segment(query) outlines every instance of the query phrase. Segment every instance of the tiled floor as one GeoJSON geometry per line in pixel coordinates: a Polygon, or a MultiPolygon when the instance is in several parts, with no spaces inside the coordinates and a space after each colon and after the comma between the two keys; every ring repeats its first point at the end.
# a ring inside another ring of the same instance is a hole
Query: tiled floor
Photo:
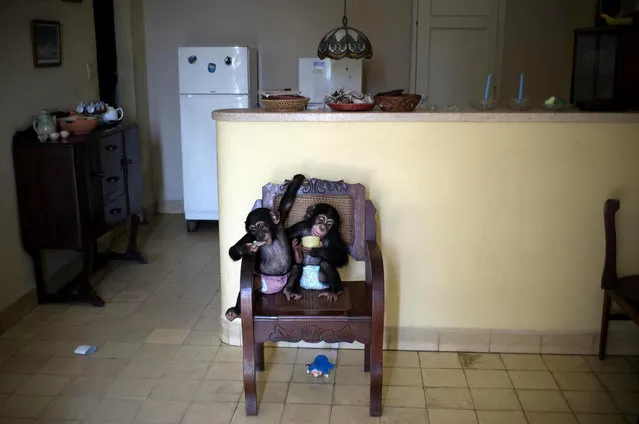
{"type": "Polygon", "coordinates": [[[635,423],[639,410],[639,358],[612,357],[602,363],[593,357],[412,352],[385,352],[384,414],[381,419],[368,417],[368,375],[363,372],[363,351],[323,351],[338,365],[335,374],[328,379],[308,377],[304,367],[319,351],[312,349],[266,349],[267,371],[258,374],[260,406],[259,416],[247,418],[244,414],[240,348],[221,346],[217,338],[220,312],[218,246],[215,228],[207,228],[190,235],[184,231],[182,218],[158,216],[153,225],[145,228],[144,250],[153,262],[147,266],[125,265],[110,267],[99,288],[109,302],[105,308],[54,306],[39,307],[0,337],[0,424],[16,423],[159,424],[321,423],[510,424],[600,424],[635,423]],[[95,344],[99,349],[89,358],[72,354],[78,344],[95,344]]]}

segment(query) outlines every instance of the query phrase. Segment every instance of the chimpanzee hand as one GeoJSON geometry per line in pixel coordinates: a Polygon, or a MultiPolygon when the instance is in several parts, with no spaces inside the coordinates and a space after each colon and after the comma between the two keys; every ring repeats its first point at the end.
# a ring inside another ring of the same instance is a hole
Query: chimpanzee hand
{"type": "Polygon", "coordinates": [[[338,292],[326,292],[320,293],[318,297],[320,298],[325,297],[328,302],[334,302],[340,299],[339,298],[339,297],[342,293],[342,291],[338,292]]]}
{"type": "Polygon", "coordinates": [[[317,257],[321,254],[320,253],[321,248],[314,248],[302,247],[303,252],[313,257],[317,257]]]}
{"type": "Polygon", "coordinates": [[[302,246],[297,239],[293,239],[292,242],[292,246],[295,256],[295,260],[297,264],[302,264],[303,260],[303,257],[302,246]]]}
{"type": "Polygon", "coordinates": [[[240,249],[242,255],[252,255],[256,253],[259,249],[259,246],[256,246],[251,243],[246,243],[248,244],[243,245],[240,249]]]}
{"type": "Polygon", "coordinates": [[[290,291],[289,289],[285,287],[283,290],[283,292],[286,297],[288,301],[293,300],[298,300],[302,297],[300,294],[290,291]]]}

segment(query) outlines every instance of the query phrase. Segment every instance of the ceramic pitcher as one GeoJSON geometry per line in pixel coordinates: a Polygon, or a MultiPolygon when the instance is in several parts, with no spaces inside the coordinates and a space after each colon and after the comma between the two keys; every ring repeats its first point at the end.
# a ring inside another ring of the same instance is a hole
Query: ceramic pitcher
{"type": "Polygon", "coordinates": [[[40,114],[36,120],[32,124],[34,131],[39,135],[47,135],[57,131],[57,128],[55,120],[46,110],[42,110],[40,114]]]}
{"type": "Polygon", "coordinates": [[[118,108],[116,109],[110,106],[109,106],[106,111],[103,115],[103,120],[108,122],[111,121],[119,121],[123,119],[124,115],[122,108],[118,108]]]}

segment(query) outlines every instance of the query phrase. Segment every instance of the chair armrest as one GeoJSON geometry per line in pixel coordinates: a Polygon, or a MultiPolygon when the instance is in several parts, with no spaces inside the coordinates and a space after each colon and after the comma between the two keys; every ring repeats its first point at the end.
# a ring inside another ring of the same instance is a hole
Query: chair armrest
{"type": "MultiPolygon", "coordinates": [[[[381,294],[383,298],[384,288],[384,270],[382,253],[380,248],[376,241],[366,241],[366,282],[372,286],[373,296],[375,299],[375,293],[381,294]]],[[[374,298],[372,302],[375,302],[374,298]]]]}
{"type": "Polygon", "coordinates": [[[240,293],[242,317],[252,318],[253,312],[253,273],[255,266],[255,256],[243,256],[241,261],[240,282],[240,293]]]}

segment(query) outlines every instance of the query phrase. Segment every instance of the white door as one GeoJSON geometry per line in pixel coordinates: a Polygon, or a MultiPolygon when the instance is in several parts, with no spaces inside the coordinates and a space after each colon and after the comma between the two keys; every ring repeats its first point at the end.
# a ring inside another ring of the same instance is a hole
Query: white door
{"type": "Polygon", "coordinates": [[[467,108],[469,100],[479,100],[484,93],[488,73],[493,73],[491,97],[499,98],[496,88],[500,86],[502,38],[500,29],[505,11],[505,0],[417,0],[417,44],[415,66],[415,92],[428,96],[429,104],[437,104],[441,109],[449,104],[467,108]]]}
{"type": "Polygon", "coordinates": [[[212,112],[219,109],[238,108],[249,108],[249,96],[221,95],[180,95],[182,160],[184,195],[184,206],[186,219],[197,220],[219,220],[217,174],[216,126],[212,116],[212,112]]]}
{"type": "Polygon", "coordinates": [[[179,75],[179,86],[180,94],[249,94],[249,78],[250,68],[248,48],[244,47],[180,47],[178,51],[179,75]]]}

